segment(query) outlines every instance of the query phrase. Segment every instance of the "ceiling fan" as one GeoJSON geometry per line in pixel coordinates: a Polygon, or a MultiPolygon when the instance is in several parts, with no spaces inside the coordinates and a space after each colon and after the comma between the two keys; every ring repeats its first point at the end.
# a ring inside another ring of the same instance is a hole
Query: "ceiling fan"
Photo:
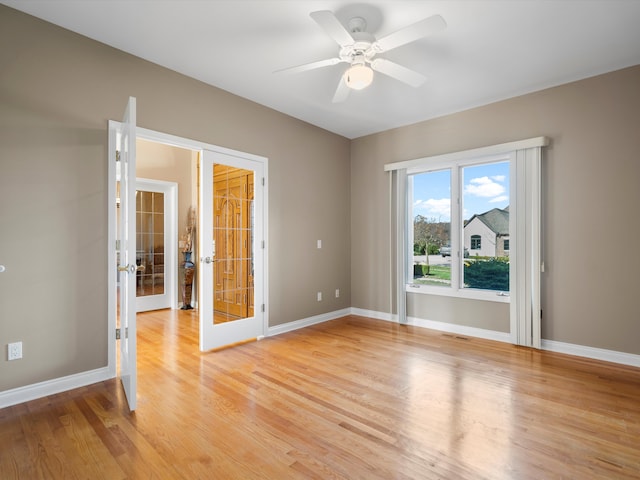
{"type": "Polygon", "coordinates": [[[373,80],[373,71],[384,74],[414,87],[420,86],[426,79],[422,74],[384,58],[377,57],[377,55],[417,40],[433,33],[439,32],[446,27],[446,23],[440,15],[433,15],[377,40],[374,36],[366,31],[366,20],[360,17],[350,18],[347,30],[332,12],[327,10],[311,12],[310,15],[328,35],[336,41],[340,47],[337,57],[283,69],[277,72],[296,73],[347,62],[350,66],[341,77],[333,99],[334,103],[345,101],[351,89],[360,90],[370,85],[373,80]]]}

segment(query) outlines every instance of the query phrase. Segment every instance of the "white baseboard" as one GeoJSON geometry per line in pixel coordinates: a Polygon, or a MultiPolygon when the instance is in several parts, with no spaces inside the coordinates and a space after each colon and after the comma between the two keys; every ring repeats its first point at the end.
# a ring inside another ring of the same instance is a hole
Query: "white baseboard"
{"type": "MultiPolygon", "coordinates": [[[[510,343],[510,334],[508,333],[489,330],[429,320],[422,319],[414,317],[407,317],[408,325],[416,326],[429,329],[462,335],[510,343]]],[[[391,322],[398,323],[397,315],[388,313],[376,312],[367,310],[352,308],[352,314],[391,322]]]]}
{"type": "Polygon", "coordinates": [[[632,354],[586,346],[579,345],[543,339],[541,342],[542,349],[555,352],[578,356],[593,359],[637,367],[640,367],[640,355],[632,354]]]}
{"type": "Polygon", "coordinates": [[[110,374],[108,366],[98,369],[41,382],[34,384],[0,392],[0,408],[2,408],[36,399],[99,382],[114,377],[110,374]]]}
{"type": "Polygon", "coordinates": [[[279,325],[273,327],[269,327],[266,336],[272,336],[277,335],[309,326],[346,316],[350,314],[352,310],[349,308],[344,309],[298,320],[279,325]]]}
{"type": "Polygon", "coordinates": [[[452,324],[448,323],[422,319],[413,317],[408,317],[408,324],[439,331],[455,334],[503,342],[506,343],[510,343],[511,339],[509,333],[496,331],[461,325],[452,324]]]}
{"type": "MultiPolygon", "coordinates": [[[[626,365],[640,368],[640,355],[633,354],[555,341],[542,339],[541,344],[541,349],[555,352],[626,365]]],[[[430,329],[508,343],[512,343],[509,333],[500,332],[452,324],[421,319],[413,317],[408,317],[408,324],[430,329]]],[[[389,313],[352,308],[351,314],[398,323],[397,316],[389,313]]]]}
{"type": "Polygon", "coordinates": [[[395,322],[397,323],[398,319],[396,314],[392,314],[387,312],[381,312],[368,310],[357,308],[350,308],[350,314],[360,316],[381,320],[395,322]]]}

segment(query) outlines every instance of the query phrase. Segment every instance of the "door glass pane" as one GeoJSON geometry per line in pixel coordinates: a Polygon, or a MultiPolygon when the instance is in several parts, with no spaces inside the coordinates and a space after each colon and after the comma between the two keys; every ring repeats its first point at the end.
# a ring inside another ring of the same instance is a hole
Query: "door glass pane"
{"type": "Polygon", "coordinates": [[[136,193],[136,221],[137,243],[136,263],[138,267],[136,278],[136,297],[165,294],[164,259],[164,249],[165,245],[164,230],[164,193],[139,190],[136,193]]]}
{"type": "Polygon", "coordinates": [[[466,167],[462,169],[463,189],[463,233],[464,249],[463,288],[491,290],[509,292],[509,284],[509,162],[500,162],[466,167]]]}
{"type": "Polygon", "coordinates": [[[451,247],[450,240],[451,218],[451,170],[445,170],[439,171],[414,174],[409,177],[410,187],[409,223],[413,231],[411,248],[413,249],[413,265],[409,266],[410,283],[447,287],[451,287],[451,247]]]}
{"type": "Polygon", "coordinates": [[[213,209],[214,269],[214,324],[237,320],[253,316],[253,268],[252,263],[253,233],[253,219],[252,215],[254,176],[253,171],[216,164],[214,168],[213,209]]]}

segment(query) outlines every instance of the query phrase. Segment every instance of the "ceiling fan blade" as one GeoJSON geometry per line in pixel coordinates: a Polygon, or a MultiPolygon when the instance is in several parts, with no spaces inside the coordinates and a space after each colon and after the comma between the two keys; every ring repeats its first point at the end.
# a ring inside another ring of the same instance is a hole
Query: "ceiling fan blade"
{"type": "Polygon", "coordinates": [[[335,57],[335,58],[328,59],[309,63],[292,67],[277,70],[273,73],[298,73],[306,71],[323,67],[335,65],[344,61],[339,58],[335,57]]]}
{"type": "Polygon", "coordinates": [[[337,103],[344,102],[348,97],[351,89],[349,88],[344,80],[344,76],[341,76],[339,83],[331,103],[337,103]]]}
{"type": "Polygon", "coordinates": [[[409,69],[394,62],[381,58],[376,58],[371,63],[371,68],[374,70],[414,87],[418,87],[426,81],[426,77],[419,73],[409,69]]]}
{"type": "Polygon", "coordinates": [[[354,39],[333,13],[333,12],[326,10],[321,11],[311,12],[310,15],[325,31],[328,35],[336,41],[340,46],[351,45],[354,43],[354,39]]]}
{"type": "Polygon", "coordinates": [[[376,52],[384,52],[412,42],[429,35],[446,29],[446,21],[439,15],[433,15],[386,36],[376,41],[372,46],[376,52]]]}

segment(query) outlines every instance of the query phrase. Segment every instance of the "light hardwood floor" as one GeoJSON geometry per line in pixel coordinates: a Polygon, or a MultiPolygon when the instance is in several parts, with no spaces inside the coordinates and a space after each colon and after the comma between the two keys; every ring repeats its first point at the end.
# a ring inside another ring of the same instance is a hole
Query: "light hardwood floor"
{"type": "Polygon", "coordinates": [[[139,314],[139,378],[138,411],[129,415],[118,381],[114,380],[0,410],[0,479],[307,479],[640,479],[640,369],[571,357],[352,316],[229,349],[202,354],[197,350],[197,313],[176,311],[139,314]]]}

